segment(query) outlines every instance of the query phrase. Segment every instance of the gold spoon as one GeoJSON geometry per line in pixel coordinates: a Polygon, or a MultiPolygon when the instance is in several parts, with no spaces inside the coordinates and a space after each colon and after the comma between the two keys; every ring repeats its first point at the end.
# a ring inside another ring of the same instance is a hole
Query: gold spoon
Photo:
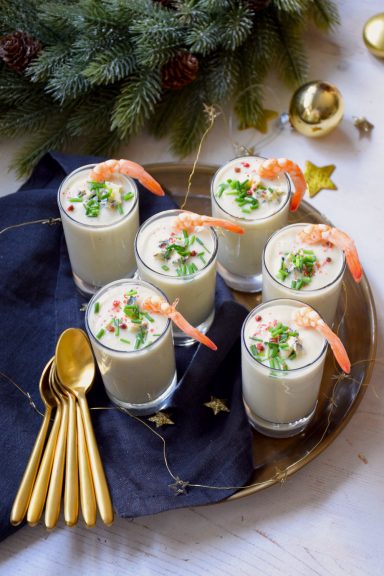
{"type": "Polygon", "coordinates": [[[85,394],[91,387],[95,372],[95,363],[90,344],[86,334],[81,329],[69,328],[62,333],[59,339],[56,350],[57,369],[60,380],[65,388],[76,396],[82,413],[82,417],[92,474],[98,508],[103,522],[108,525],[113,522],[113,509],[109,491],[102,463],[93,429],[89,410],[85,394]]]}
{"type": "Polygon", "coordinates": [[[77,436],[77,428],[76,401],[74,395],[70,393],[65,389],[60,381],[56,369],[55,374],[55,379],[56,387],[66,396],[68,403],[68,423],[65,468],[65,480],[64,503],[64,518],[67,526],[74,526],[77,522],[78,518],[79,498],[79,478],[78,459],[77,436]]]}
{"type": "Polygon", "coordinates": [[[42,454],[49,426],[52,410],[56,406],[56,402],[51,392],[49,384],[49,375],[54,358],[51,358],[44,368],[39,381],[39,389],[41,398],[45,406],[44,418],[38,434],[26,468],[11,510],[10,521],[12,525],[17,525],[21,523],[27,511],[42,454]]]}
{"type": "Polygon", "coordinates": [[[79,475],[80,481],[80,496],[81,508],[84,521],[87,527],[93,527],[96,523],[96,501],[88,453],[80,407],[76,403],[77,426],[78,436],[79,475]]]}
{"type": "MultiPolygon", "coordinates": [[[[27,520],[30,525],[34,526],[40,519],[44,506],[53,464],[56,445],[59,432],[62,414],[62,407],[59,400],[50,388],[57,404],[57,408],[53,425],[46,445],[32,493],[27,512],[27,520]]],[[[54,360],[50,366],[49,378],[50,382],[55,368],[54,360]]]]}
{"type": "Polygon", "coordinates": [[[66,451],[66,447],[68,424],[68,402],[67,397],[62,394],[55,381],[55,365],[54,363],[50,375],[50,384],[52,391],[57,396],[62,407],[62,416],[60,426],[54,457],[48,492],[46,501],[45,516],[45,524],[48,529],[53,529],[56,525],[60,515],[63,482],[66,451]]]}

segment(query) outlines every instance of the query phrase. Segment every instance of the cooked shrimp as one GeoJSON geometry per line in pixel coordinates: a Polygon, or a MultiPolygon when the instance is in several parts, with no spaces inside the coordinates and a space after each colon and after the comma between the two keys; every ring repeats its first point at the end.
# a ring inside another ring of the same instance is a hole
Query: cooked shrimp
{"type": "Polygon", "coordinates": [[[259,167],[259,175],[263,178],[274,179],[281,174],[288,173],[295,187],[295,192],[291,200],[290,209],[293,212],[297,210],[301,202],[307,188],[307,184],[302,171],[299,166],[290,160],[283,158],[278,159],[266,159],[259,167]]]}
{"type": "Polygon", "coordinates": [[[164,196],[165,193],[159,183],[151,176],[146,172],[142,166],[134,162],[125,159],[117,160],[112,159],[95,165],[90,174],[90,179],[97,181],[104,181],[113,176],[113,174],[120,173],[136,179],[144,186],[154,194],[160,196],[164,196]]]}
{"type": "Polygon", "coordinates": [[[362,268],[354,242],[346,233],[336,228],[334,228],[324,224],[308,224],[298,235],[300,240],[310,244],[325,243],[330,242],[340,249],[344,251],[348,267],[355,281],[360,283],[362,276],[362,268]]]}
{"type": "Polygon", "coordinates": [[[177,216],[174,223],[174,228],[178,231],[185,230],[191,234],[197,226],[206,226],[219,227],[238,234],[244,234],[245,230],[241,227],[225,219],[215,218],[186,211],[184,211],[177,216]]]}
{"type": "Polygon", "coordinates": [[[300,307],[294,314],[294,321],[298,326],[306,328],[312,328],[318,330],[328,342],[334,354],[336,360],[344,372],[350,373],[351,364],[344,346],[339,338],[322,319],[316,311],[309,307],[300,307]]]}
{"type": "Polygon", "coordinates": [[[151,296],[140,302],[140,307],[147,311],[165,316],[171,319],[179,329],[192,338],[200,342],[213,350],[217,350],[217,346],[209,338],[194,327],[175,309],[178,303],[178,298],[172,305],[156,296],[151,296]]]}

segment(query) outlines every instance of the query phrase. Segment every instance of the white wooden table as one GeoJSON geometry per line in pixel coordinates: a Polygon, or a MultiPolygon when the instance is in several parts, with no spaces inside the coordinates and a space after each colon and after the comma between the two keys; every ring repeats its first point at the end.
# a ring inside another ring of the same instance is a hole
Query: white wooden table
{"type": "MultiPolygon", "coordinates": [[[[174,511],[155,516],[126,521],[117,519],[110,529],[99,525],[91,531],[79,526],[70,530],[62,524],[50,534],[41,526],[34,528],[25,527],[0,544],[0,574],[9,575],[52,574],[56,576],[76,574],[115,576],[134,573],[138,575],[198,575],[329,576],[381,576],[384,572],[384,413],[383,368],[377,364],[371,384],[354,417],[337,439],[323,454],[285,482],[241,500],[209,507],[174,511]]],[[[324,140],[309,140],[289,130],[261,149],[266,156],[288,156],[303,165],[307,159],[319,165],[337,164],[333,177],[338,187],[338,191],[324,191],[310,201],[334,223],[354,237],[376,301],[379,330],[378,358],[383,358],[384,270],[382,252],[384,237],[384,202],[382,186],[384,174],[384,61],[375,60],[366,50],[361,38],[362,24],[372,15],[383,10],[383,3],[378,0],[351,2],[339,1],[343,25],[327,39],[317,33],[310,32],[311,78],[334,82],[344,95],[346,112],[341,126],[324,140]],[[360,139],[351,117],[364,115],[376,125],[370,138],[360,139]]],[[[164,146],[146,137],[133,139],[126,151],[126,157],[145,163],[174,160],[164,146]]],[[[201,162],[221,164],[234,155],[219,119],[203,148],[201,162]]],[[[3,193],[18,188],[13,174],[7,174],[7,162],[20,143],[0,145],[0,165],[3,193]]],[[[290,92],[278,90],[281,112],[288,106],[290,92]]],[[[267,107],[277,107],[272,100],[267,107]]],[[[238,139],[248,140],[243,134],[238,139]]]]}

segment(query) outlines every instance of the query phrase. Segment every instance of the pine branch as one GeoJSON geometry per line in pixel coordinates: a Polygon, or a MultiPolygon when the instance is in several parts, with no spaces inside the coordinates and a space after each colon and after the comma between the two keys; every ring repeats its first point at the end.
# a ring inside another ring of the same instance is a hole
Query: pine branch
{"type": "Polygon", "coordinates": [[[220,20],[221,24],[221,44],[225,49],[233,51],[237,49],[244,42],[251,32],[253,24],[252,12],[246,4],[236,2],[225,10],[220,20]]]}
{"type": "Polygon", "coordinates": [[[281,14],[276,14],[273,21],[274,25],[271,29],[275,35],[276,55],[275,61],[285,82],[289,85],[296,86],[303,82],[306,78],[308,70],[308,64],[303,43],[301,37],[301,23],[294,18],[281,14]]]}
{"type": "Polygon", "coordinates": [[[42,85],[32,84],[26,77],[8,69],[4,66],[0,66],[0,104],[12,106],[16,109],[20,106],[22,106],[24,102],[32,100],[40,101],[44,94],[43,87],[42,85]]]}
{"type": "Polygon", "coordinates": [[[209,101],[218,104],[226,103],[235,92],[239,79],[241,65],[238,56],[235,52],[225,51],[221,51],[210,58],[205,59],[203,66],[206,71],[205,78],[205,88],[209,101]]]}
{"type": "Polygon", "coordinates": [[[327,30],[332,28],[339,24],[340,24],[340,19],[336,4],[330,0],[312,0],[310,4],[310,14],[313,20],[317,27],[323,30],[327,30]]]}
{"type": "Polygon", "coordinates": [[[73,60],[62,64],[61,67],[56,69],[54,73],[48,81],[46,87],[47,92],[51,94],[54,99],[63,104],[67,100],[74,99],[90,91],[92,87],[90,81],[82,73],[84,68],[84,64],[81,60],[76,62],[73,60]]]}
{"type": "Polygon", "coordinates": [[[17,108],[13,107],[8,109],[2,109],[0,113],[0,135],[11,137],[24,136],[26,132],[29,134],[39,132],[50,120],[50,115],[49,117],[46,110],[50,108],[54,110],[54,105],[50,99],[45,95],[37,100],[26,100],[21,107],[17,108]]]}
{"type": "Polygon", "coordinates": [[[67,125],[68,130],[71,136],[87,136],[91,142],[97,133],[106,134],[109,132],[113,102],[114,98],[118,97],[119,91],[119,86],[115,86],[114,89],[110,88],[100,88],[81,98],[77,100],[71,113],[68,118],[67,125]]]}
{"type": "Polygon", "coordinates": [[[131,134],[137,133],[149,117],[153,114],[156,103],[160,100],[161,94],[160,72],[156,71],[152,71],[143,74],[141,77],[135,76],[128,79],[122,86],[121,93],[116,100],[113,111],[111,129],[117,130],[122,139],[131,134]]]}
{"type": "Polygon", "coordinates": [[[273,7],[278,11],[285,12],[292,15],[302,15],[307,11],[308,5],[311,0],[272,0],[273,7]]]}
{"type": "Polygon", "coordinates": [[[171,151],[180,157],[185,157],[197,147],[208,124],[208,118],[204,110],[204,105],[210,104],[207,100],[202,80],[194,82],[183,89],[179,97],[178,109],[179,111],[177,121],[173,121],[170,126],[171,144],[171,151]]]}
{"type": "Polygon", "coordinates": [[[129,46],[125,43],[120,46],[116,45],[95,57],[83,71],[84,76],[94,85],[105,85],[112,84],[129,76],[136,68],[136,59],[129,46]]]}
{"type": "Polygon", "coordinates": [[[69,135],[66,128],[66,113],[58,113],[55,117],[51,117],[46,126],[36,135],[31,138],[27,144],[22,147],[13,160],[9,168],[15,170],[19,178],[28,176],[37,163],[42,157],[46,153],[53,150],[62,150],[69,141],[69,135]]]}

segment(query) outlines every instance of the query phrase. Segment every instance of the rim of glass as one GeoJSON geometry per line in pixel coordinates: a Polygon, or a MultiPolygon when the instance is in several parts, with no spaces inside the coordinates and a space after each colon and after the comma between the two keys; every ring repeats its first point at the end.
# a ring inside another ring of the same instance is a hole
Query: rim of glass
{"type": "Polygon", "coordinates": [[[216,204],[222,211],[233,219],[248,223],[259,222],[266,220],[277,214],[284,209],[287,204],[291,199],[292,191],[291,182],[286,172],[283,173],[287,181],[288,189],[287,194],[285,200],[282,205],[273,212],[267,216],[262,217],[253,219],[234,215],[227,211],[222,206],[218,201],[214,192],[214,186],[216,178],[219,172],[225,168],[229,164],[237,160],[240,161],[243,159],[247,160],[254,158],[265,160],[268,159],[262,156],[250,155],[252,156],[244,156],[236,157],[226,163],[218,168],[212,177],[211,182],[211,196],[216,204]]]}
{"type": "Polygon", "coordinates": [[[110,351],[120,354],[140,354],[152,348],[159,340],[163,339],[171,325],[171,319],[167,317],[167,322],[163,331],[158,338],[148,345],[138,350],[122,350],[114,348],[105,344],[96,338],[90,326],[89,319],[90,312],[93,308],[95,302],[101,295],[112,287],[121,284],[132,285],[134,284],[139,285],[143,285],[148,288],[149,288],[164,298],[164,299],[169,305],[169,300],[163,291],[145,280],[137,279],[126,279],[120,279],[112,282],[106,285],[93,295],[87,306],[85,317],[85,324],[87,332],[93,341],[103,348],[110,351]]]}
{"type": "Polygon", "coordinates": [[[108,224],[89,224],[78,221],[66,211],[61,201],[61,191],[63,187],[68,181],[71,178],[76,174],[85,170],[90,170],[98,164],[94,163],[78,167],[65,177],[61,183],[58,190],[57,200],[59,207],[64,215],[78,225],[86,228],[99,229],[103,229],[118,225],[126,219],[134,210],[138,203],[138,189],[134,179],[124,174],[118,174],[130,183],[135,193],[135,198],[133,203],[128,212],[124,214],[117,220],[108,224]]]}
{"type": "Polygon", "coordinates": [[[266,243],[264,247],[263,252],[262,260],[265,269],[268,275],[274,282],[288,290],[292,291],[293,293],[306,294],[310,293],[312,294],[318,292],[327,288],[335,284],[344,274],[346,266],[346,260],[344,252],[342,250],[343,263],[339,272],[335,278],[331,281],[324,285],[318,288],[306,288],[305,291],[297,290],[286,285],[281,282],[276,278],[272,274],[269,269],[266,262],[266,254],[267,248],[271,240],[276,236],[285,230],[289,228],[298,227],[304,227],[312,224],[310,223],[293,223],[278,230],[271,234],[266,243]]]}
{"type": "MultiPolygon", "coordinates": [[[[241,334],[241,340],[247,352],[251,359],[264,369],[270,371],[272,370],[279,373],[288,374],[298,372],[314,364],[322,358],[322,356],[326,354],[328,347],[328,341],[323,337],[324,341],[323,347],[318,356],[309,363],[299,367],[286,370],[278,368],[272,368],[264,364],[255,358],[250,351],[245,340],[245,328],[250,318],[255,315],[255,313],[276,303],[280,304],[287,303],[293,303],[295,308],[298,308],[303,306],[308,307],[308,305],[301,301],[289,298],[277,298],[260,304],[250,311],[243,323],[241,334]]],[[[320,313],[319,316],[323,319],[320,313]]],[[[313,308],[316,312],[318,311],[313,308]]]]}
{"type": "Polygon", "coordinates": [[[138,240],[141,232],[145,230],[147,226],[158,219],[167,217],[173,214],[179,214],[186,211],[179,209],[172,209],[157,213],[145,221],[139,228],[136,234],[134,245],[135,254],[137,259],[145,268],[162,277],[182,282],[187,280],[191,280],[202,273],[215,260],[218,249],[218,240],[217,235],[213,227],[208,227],[214,242],[214,248],[207,263],[195,273],[184,276],[173,276],[156,270],[147,264],[140,255],[138,247],[138,240]]]}

